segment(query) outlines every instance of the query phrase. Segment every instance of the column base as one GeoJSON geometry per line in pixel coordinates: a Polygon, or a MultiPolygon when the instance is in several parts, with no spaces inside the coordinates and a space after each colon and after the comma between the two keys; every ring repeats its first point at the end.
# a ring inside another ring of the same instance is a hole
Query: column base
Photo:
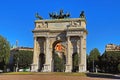
{"type": "Polygon", "coordinates": [[[86,72],[86,67],[84,65],[80,64],[79,67],[79,72],[86,72]]]}
{"type": "Polygon", "coordinates": [[[44,64],[44,68],[43,72],[52,72],[50,65],[51,64],[44,64]]]}
{"type": "Polygon", "coordinates": [[[72,66],[67,64],[66,67],[65,73],[66,72],[72,72],[72,66]]]}
{"type": "Polygon", "coordinates": [[[31,72],[38,72],[38,65],[36,64],[31,64],[31,72]]]}

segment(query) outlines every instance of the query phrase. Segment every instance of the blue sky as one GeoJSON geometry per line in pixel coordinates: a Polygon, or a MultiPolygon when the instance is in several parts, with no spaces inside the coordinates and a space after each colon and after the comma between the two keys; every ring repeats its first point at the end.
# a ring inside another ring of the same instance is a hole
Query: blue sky
{"type": "Polygon", "coordinates": [[[71,16],[71,18],[78,18],[80,14],[80,13],[83,9],[85,12],[86,17],[87,21],[87,28],[88,32],[87,39],[87,53],[88,53],[94,48],[98,48],[102,55],[105,49],[105,45],[111,43],[118,44],[119,46],[120,42],[120,0],[2,0],[0,3],[0,35],[4,36],[9,41],[11,45],[14,45],[17,39],[19,42],[19,44],[17,45],[22,46],[33,47],[33,35],[31,31],[34,29],[34,21],[36,20],[35,15],[36,12],[38,12],[43,18],[48,19],[49,17],[48,13],[51,12],[59,12],[60,9],[63,9],[65,13],[66,12],[70,12],[71,16]]]}

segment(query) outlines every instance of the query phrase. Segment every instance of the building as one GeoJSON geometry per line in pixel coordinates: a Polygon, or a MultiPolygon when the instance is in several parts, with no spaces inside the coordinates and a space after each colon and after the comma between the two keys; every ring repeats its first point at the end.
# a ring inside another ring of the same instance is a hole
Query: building
{"type": "Polygon", "coordinates": [[[17,51],[15,50],[19,51],[21,50],[28,51],[33,51],[33,48],[27,47],[14,47],[16,48],[11,48],[11,51],[17,51]]]}
{"type": "Polygon", "coordinates": [[[21,50],[28,51],[33,51],[33,48],[27,47],[12,47],[10,50],[10,64],[14,63],[13,62],[13,55],[14,55],[16,51],[23,51],[21,50]]]}
{"type": "Polygon", "coordinates": [[[107,44],[105,50],[106,51],[120,51],[120,45],[111,44],[107,44]]]}
{"type": "Polygon", "coordinates": [[[39,20],[35,20],[35,27],[33,31],[32,31],[34,35],[34,54],[33,58],[32,71],[39,72],[37,71],[48,72],[52,72],[56,71],[53,69],[55,68],[54,63],[54,57],[53,57],[56,52],[61,53],[59,54],[64,54],[66,59],[65,66],[65,72],[72,72],[73,68],[73,59],[74,53],[76,53],[80,56],[78,56],[79,60],[78,67],[78,71],[76,72],[86,72],[86,37],[87,33],[86,26],[86,21],[84,13],[84,11],[81,12],[80,17],[76,18],[69,18],[70,14],[66,13],[65,15],[61,9],[59,15],[54,13],[49,14],[51,18],[52,19],[44,19],[36,13],[36,17],[39,18],[39,20]],[[65,51],[62,51],[63,50],[65,51]]]}

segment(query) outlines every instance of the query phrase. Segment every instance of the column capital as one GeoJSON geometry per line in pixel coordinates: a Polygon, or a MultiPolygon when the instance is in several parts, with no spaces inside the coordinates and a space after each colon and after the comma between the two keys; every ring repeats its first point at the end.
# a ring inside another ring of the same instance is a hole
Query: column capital
{"type": "Polygon", "coordinates": [[[36,39],[38,38],[34,36],[34,39],[36,39]]]}
{"type": "Polygon", "coordinates": [[[77,37],[81,38],[80,39],[84,37],[83,35],[77,37]]]}
{"type": "Polygon", "coordinates": [[[47,36],[44,38],[48,38],[47,39],[51,37],[47,36]]]}
{"type": "Polygon", "coordinates": [[[66,37],[70,37],[70,35],[66,35],[66,37]]]}
{"type": "Polygon", "coordinates": [[[67,36],[67,40],[70,40],[70,36],[67,36]]]}

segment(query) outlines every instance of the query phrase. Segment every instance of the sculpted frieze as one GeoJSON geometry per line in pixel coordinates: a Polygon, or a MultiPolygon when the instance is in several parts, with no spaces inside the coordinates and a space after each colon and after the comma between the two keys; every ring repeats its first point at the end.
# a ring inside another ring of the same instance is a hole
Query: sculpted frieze
{"type": "Polygon", "coordinates": [[[40,22],[42,23],[36,23],[36,28],[47,28],[48,26],[49,25],[45,22],[40,22]]]}
{"type": "Polygon", "coordinates": [[[80,27],[81,25],[80,20],[79,22],[77,21],[71,21],[71,23],[67,26],[70,27],[80,27]]]}
{"type": "Polygon", "coordinates": [[[83,31],[69,31],[68,30],[67,35],[83,35],[83,31]]]}

